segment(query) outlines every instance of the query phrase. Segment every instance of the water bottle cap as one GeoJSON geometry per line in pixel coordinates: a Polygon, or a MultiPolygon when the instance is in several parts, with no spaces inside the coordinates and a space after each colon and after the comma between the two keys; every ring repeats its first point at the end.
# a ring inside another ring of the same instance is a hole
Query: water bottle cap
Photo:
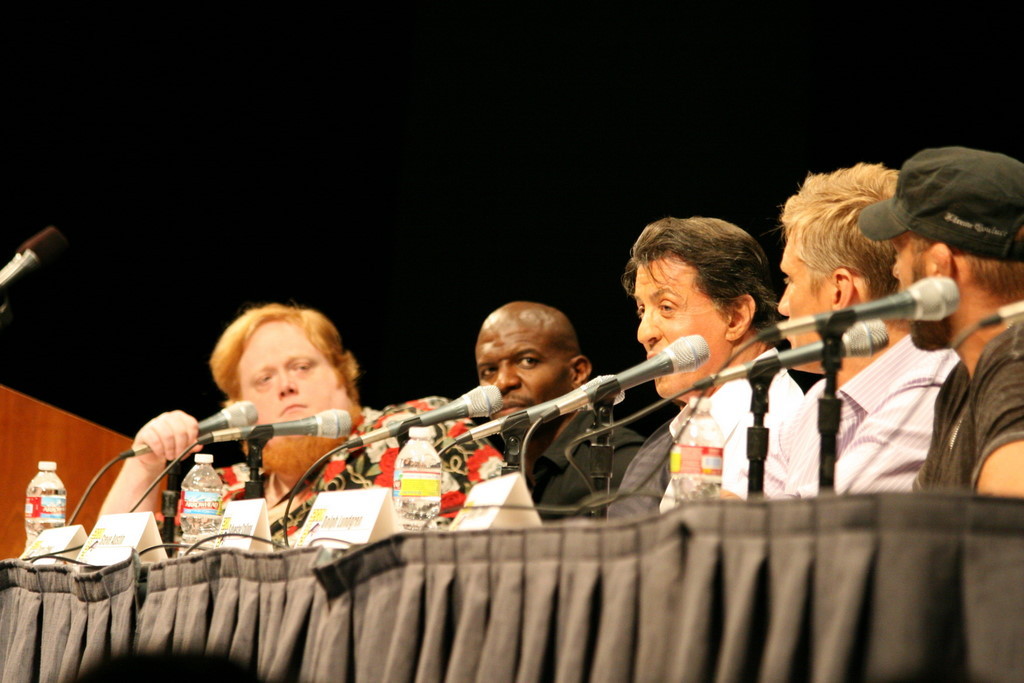
{"type": "Polygon", "coordinates": [[[57,466],[55,461],[38,461],[38,469],[41,471],[56,471],[57,466]]]}
{"type": "Polygon", "coordinates": [[[213,458],[212,454],[206,453],[197,453],[194,457],[196,464],[210,464],[213,462],[213,458]]]}
{"type": "Polygon", "coordinates": [[[431,427],[418,426],[410,427],[409,434],[410,438],[417,439],[424,439],[432,441],[433,437],[434,431],[431,427]]]}

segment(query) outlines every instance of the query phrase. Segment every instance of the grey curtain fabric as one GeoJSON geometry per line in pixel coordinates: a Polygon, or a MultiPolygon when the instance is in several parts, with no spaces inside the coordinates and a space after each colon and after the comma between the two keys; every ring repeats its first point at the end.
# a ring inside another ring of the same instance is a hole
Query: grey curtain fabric
{"type": "Polygon", "coordinates": [[[600,525],[567,524],[523,531],[402,536],[316,569],[327,593],[331,626],[324,631],[312,677],[317,680],[528,681],[1020,680],[1024,669],[1024,501],[924,494],[818,498],[810,501],[699,504],[658,517],[600,525]]]}
{"type": "Polygon", "coordinates": [[[136,607],[137,565],[130,562],[90,573],[64,567],[36,567],[14,560],[0,563],[0,667],[4,681],[70,680],[93,665],[130,652],[167,656],[194,654],[227,657],[268,681],[650,681],[1023,680],[1024,670],[1024,501],[937,494],[890,494],[795,501],[695,504],[662,516],[600,524],[577,521],[535,529],[484,532],[404,534],[333,560],[317,549],[298,549],[274,555],[218,550],[150,566],[143,606],[136,607]]]}
{"type": "Polygon", "coordinates": [[[0,678],[5,682],[38,681],[70,681],[90,668],[108,660],[131,653],[136,611],[137,559],[129,560],[94,571],[81,571],[71,566],[34,565],[16,560],[0,561],[0,678]]]}
{"type": "Polygon", "coordinates": [[[326,595],[311,569],[321,552],[314,547],[272,554],[239,552],[227,549],[214,550],[154,565],[149,570],[147,597],[140,611],[137,639],[137,652],[151,655],[188,653],[225,657],[255,672],[265,680],[293,680],[299,677],[302,664],[312,653],[322,621],[327,612],[326,595]]]}

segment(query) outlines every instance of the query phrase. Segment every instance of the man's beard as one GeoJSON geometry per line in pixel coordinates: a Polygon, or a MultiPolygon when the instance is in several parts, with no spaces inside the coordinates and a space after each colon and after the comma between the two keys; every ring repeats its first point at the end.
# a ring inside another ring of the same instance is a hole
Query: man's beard
{"type": "MultiPolygon", "coordinates": [[[[926,351],[933,351],[948,348],[953,336],[952,326],[949,318],[937,321],[912,321],[910,327],[912,340],[915,346],[926,351]]],[[[914,282],[925,277],[923,266],[919,253],[915,258],[911,268],[914,282]]]]}
{"type": "Polygon", "coordinates": [[[329,451],[345,442],[345,439],[332,439],[304,436],[306,437],[280,437],[275,439],[266,446],[263,452],[263,468],[265,472],[272,473],[282,477],[287,480],[296,479],[304,474],[313,463],[329,451]]]}
{"type": "Polygon", "coordinates": [[[953,334],[950,318],[937,321],[911,321],[911,338],[917,348],[927,351],[934,351],[948,348],[953,334]]]}

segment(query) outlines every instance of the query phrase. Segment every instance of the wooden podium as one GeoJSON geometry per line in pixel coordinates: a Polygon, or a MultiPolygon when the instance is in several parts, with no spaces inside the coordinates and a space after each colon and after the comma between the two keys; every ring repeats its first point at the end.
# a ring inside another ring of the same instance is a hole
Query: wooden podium
{"type": "MultiPolygon", "coordinates": [[[[104,464],[131,446],[131,439],[0,385],[0,502],[0,559],[16,557],[23,552],[25,543],[24,522],[24,499],[26,487],[37,471],[38,460],[51,460],[57,462],[57,473],[67,488],[67,512],[69,516],[78,504],[89,482],[104,464]]],[[[87,534],[96,522],[101,504],[120,469],[119,465],[112,468],[100,479],[79,514],[76,523],[84,525],[87,534]]]]}

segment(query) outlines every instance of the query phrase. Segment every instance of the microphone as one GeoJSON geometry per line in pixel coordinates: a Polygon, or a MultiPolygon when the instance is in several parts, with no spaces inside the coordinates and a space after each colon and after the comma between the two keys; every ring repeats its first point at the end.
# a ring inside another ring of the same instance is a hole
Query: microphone
{"type": "Polygon", "coordinates": [[[24,242],[18,249],[18,254],[0,270],[0,290],[6,289],[9,285],[22,276],[54,261],[68,246],[68,242],[62,233],[53,226],[49,226],[24,242]]]}
{"type": "Polygon", "coordinates": [[[758,340],[768,342],[777,341],[787,336],[813,331],[823,334],[841,332],[859,320],[879,319],[938,320],[944,319],[956,310],[959,303],[959,291],[953,279],[942,277],[932,277],[919,280],[902,292],[835,311],[792,319],[762,330],[757,336],[758,340]]]}
{"type": "MultiPolygon", "coordinates": [[[[694,384],[693,389],[700,391],[735,380],[767,373],[773,375],[783,368],[791,368],[822,360],[824,342],[819,341],[814,343],[778,353],[770,357],[760,359],[727,369],[705,378],[694,384]]],[[[889,344],[888,332],[883,322],[876,319],[856,323],[843,335],[841,346],[843,357],[867,357],[873,355],[889,344]]]]}
{"type": "Polygon", "coordinates": [[[341,447],[349,450],[366,446],[379,441],[406,433],[412,426],[429,426],[451,420],[469,417],[486,417],[502,409],[502,400],[500,388],[489,385],[474,388],[462,396],[440,407],[403,420],[396,420],[381,428],[360,436],[352,438],[341,447]]]}
{"type": "Polygon", "coordinates": [[[653,357],[616,375],[600,376],[558,398],[518,411],[476,427],[456,437],[456,444],[495,434],[503,430],[506,424],[518,423],[523,420],[529,423],[549,421],[559,416],[579,410],[612,394],[618,394],[635,386],[662,376],[682,372],[690,372],[698,368],[708,360],[710,351],[705,339],[699,335],[691,335],[677,339],[653,357]]]}
{"type": "Polygon", "coordinates": [[[706,340],[701,335],[690,335],[677,339],[660,352],[646,361],[624,371],[614,377],[619,386],[613,391],[624,391],[638,385],[666,375],[694,371],[706,363],[711,354],[706,340]]]}
{"type": "MultiPolygon", "coordinates": [[[[251,401],[241,401],[233,404],[198,423],[198,432],[201,436],[217,430],[221,430],[232,427],[242,427],[254,424],[257,420],[257,409],[251,401]]],[[[131,449],[121,454],[125,457],[137,456],[151,453],[152,449],[146,444],[137,448],[131,449]]]]}
{"type": "Polygon", "coordinates": [[[197,443],[202,445],[220,442],[264,438],[268,439],[279,436],[314,436],[335,439],[348,434],[351,429],[351,417],[345,410],[331,409],[306,418],[283,422],[216,430],[200,438],[197,443]]]}
{"type": "Polygon", "coordinates": [[[1012,324],[1024,320],[1024,300],[1005,305],[997,309],[995,313],[977,322],[979,327],[986,327],[1003,323],[1012,324]]]}

